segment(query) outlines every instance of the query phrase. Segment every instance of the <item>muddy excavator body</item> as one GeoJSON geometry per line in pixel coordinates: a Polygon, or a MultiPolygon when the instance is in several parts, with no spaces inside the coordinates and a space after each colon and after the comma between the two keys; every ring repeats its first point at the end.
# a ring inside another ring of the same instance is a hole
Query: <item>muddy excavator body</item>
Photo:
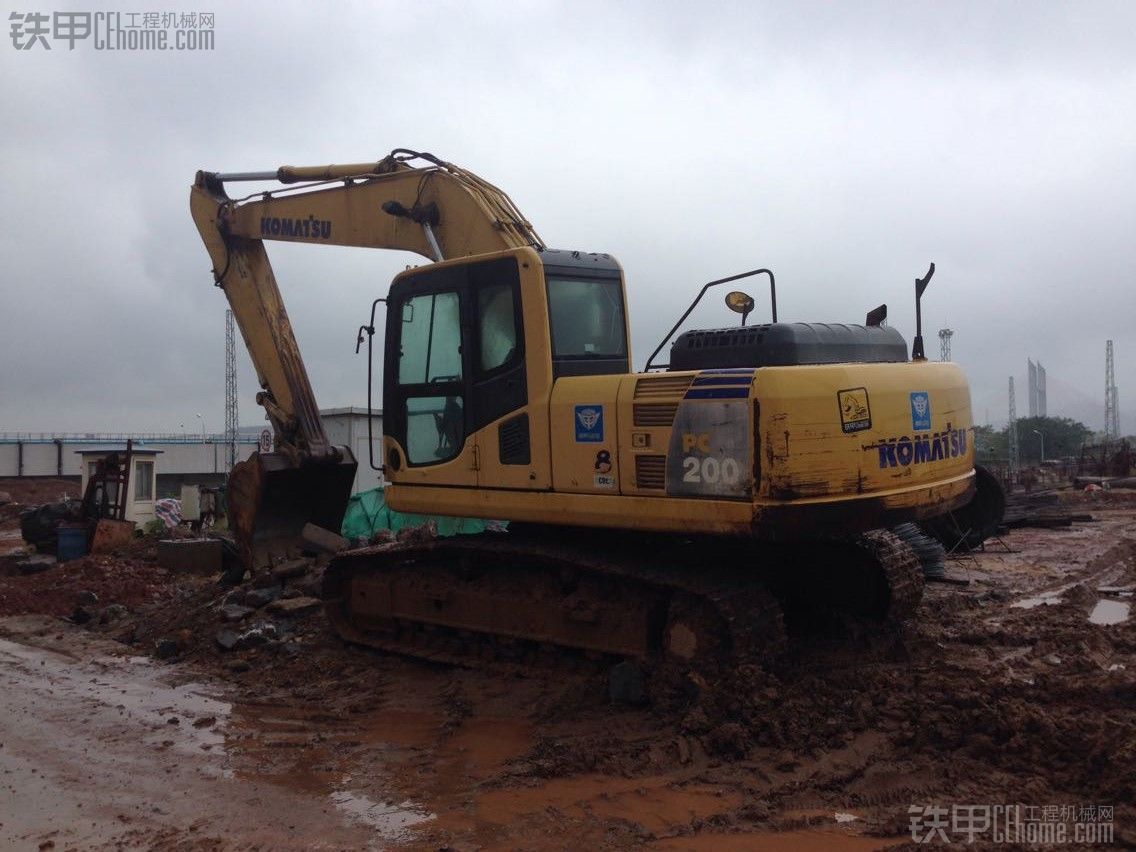
{"type": "MultiPolygon", "coordinates": [[[[779,601],[801,597],[886,623],[910,616],[923,586],[912,550],[885,528],[946,513],[967,504],[974,492],[973,429],[967,380],[955,364],[929,362],[876,317],[864,325],[777,322],[775,302],[769,323],[689,332],[675,340],[665,370],[632,372],[627,295],[620,264],[606,254],[549,250],[505,194],[473,174],[431,156],[398,151],[375,164],[230,175],[198,173],[190,206],[265,388],[259,398],[275,428],[277,453],[258,456],[234,473],[230,496],[243,555],[252,563],[278,558],[307,522],[337,530],[356,467],[346,448],[329,447],[262,242],[272,240],[409,249],[432,261],[397,275],[385,299],[384,329],[371,320],[361,331],[382,336],[383,436],[373,455],[385,473],[387,505],[404,512],[507,520],[510,533],[463,540],[399,542],[340,554],[326,570],[325,593],[330,621],[346,639],[428,656],[508,653],[545,646],[635,659],[741,659],[777,647],[783,629],[779,601]],[[272,179],[286,188],[229,200],[226,182],[272,179]]],[[[754,300],[734,292],[726,303],[748,317],[754,300]]]]}

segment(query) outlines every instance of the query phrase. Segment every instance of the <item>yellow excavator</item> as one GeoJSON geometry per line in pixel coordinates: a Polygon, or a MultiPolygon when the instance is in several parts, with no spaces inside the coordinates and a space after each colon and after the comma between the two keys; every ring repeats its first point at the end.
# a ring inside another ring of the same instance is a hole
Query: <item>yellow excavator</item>
{"type": "MultiPolygon", "coordinates": [[[[385,298],[376,299],[358,337],[370,347],[380,304],[384,311],[381,463],[389,506],[402,512],[509,520],[508,533],[398,542],[340,553],[325,570],[326,611],[340,634],[350,641],[441,659],[520,657],[548,651],[647,661],[740,660],[775,653],[784,636],[783,606],[802,601],[885,622],[908,618],[921,597],[922,578],[912,549],[887,528],[957,510],[974,495],[973,434],[968,384],[955,364],[926,361],[918,331],[912,353],[878,308],[863,325],[777,322],[774,274],[764,269],[710,282],[700,292],[753,274],[769,276],[772,321],[746,326],[754,299],[736,290],[725,301],[742,316],[741,326],[684,332],[674,340],[664,369],[653,360],[695,306],[690,307],[641,373],[633,372],[623,271],[610,255],[549,249],[505,192],[466,170],[428,154],[399,149],[375,163],[237,173],[198,172],[191,194],[191,212],[212,260],[215,282],[228,298],[262,386],[258,398],[275,430],[275,452],[255,454],[231,473],[229,503],[242,558],[251,570],[294,552],[306,523],[338,531],[357,465],[349,449],[330,446],[264,246],[270,240],[412,251],[430,261],[396,275],[385,298]],[[274,188],[231,199],[225,188],[241,181],[274,182],[274,188]]],[[[917,306],[931,273],[915,283],[917,306]]]]}

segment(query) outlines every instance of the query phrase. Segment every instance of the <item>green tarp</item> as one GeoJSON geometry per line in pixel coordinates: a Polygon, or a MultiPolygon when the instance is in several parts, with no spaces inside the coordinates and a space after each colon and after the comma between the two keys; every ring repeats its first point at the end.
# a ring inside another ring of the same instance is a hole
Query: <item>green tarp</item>
{"type": "Polygon", "coordinates": [[[389,508],[385,502],[383,489],[377,488],[368,491],[357,493],[350,498],[341,527],[341,535],[352,542],[369,541],[380,531],[389,530],[396,533],[405,528],[419,527],[431,522],[435,523],[438,535],[445,537],[460,534],[474,534],[484,532],[491,524],[498,528],[500,523],[478,519],[402,513],[389,508]]]}

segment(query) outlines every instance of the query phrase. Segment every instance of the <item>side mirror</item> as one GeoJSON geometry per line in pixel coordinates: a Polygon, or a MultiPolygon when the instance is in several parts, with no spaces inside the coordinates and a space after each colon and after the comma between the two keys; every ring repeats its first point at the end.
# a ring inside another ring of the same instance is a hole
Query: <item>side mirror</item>
{"type": "Polygon", "coordinates": [[[755,304],[754,299],[747,294],[741,291],[732,291],[725,296],[725,303],[729,309],[742,315],[742,324],[744,327],[748,315],[753,311],[755,304]]]}

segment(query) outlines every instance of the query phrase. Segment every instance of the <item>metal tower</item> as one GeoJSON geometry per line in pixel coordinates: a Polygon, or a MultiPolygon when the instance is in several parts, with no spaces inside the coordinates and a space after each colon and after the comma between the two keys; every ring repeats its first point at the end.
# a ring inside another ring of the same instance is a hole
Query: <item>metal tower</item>
{"type": "Polygon", "coordinates": [[[227,469],[231,471],[237,460],[238,432],[239,424],[236,382],[234,316],[232,310],[226,310],[225,392],[225,440],[227,448],[227,469]]]}
{"type": "Polygon", "coordinates": [[[1105,418],[1105,441],[1120,439],[1118,410],[1117,389],[1115,381],[1113,340],[1107,340],[1106,345],[1106,377],[1105,418]]]}
{"type": "Polygon", "coordinates": [[[1008,463],[1011,484],[1017,481],[1020,468],[1020,458],[1017,428],[1016,403],[1015,396],[1014,379],[1011,375],[1009,379],[1008,393],[1009,405],[1009,419],[1007,431],[1008,437],[1008,463]]]}
{"type": "Polygon", "coordinates": [[[951,338],[954,332],[948,328],[944,328],[939,330],[938,334],[940,339],[940,361],[946,362],[951,360],[951,338]]]}
{"type": "Polygon", "coordinates": [[[1033,361],[1027,358],[1028,371],[1027,388],[1028,398],[1028,407],[1029,417],[1033,418],[1038,416],[1038,381],[1037,368],[1033,361]]]}

